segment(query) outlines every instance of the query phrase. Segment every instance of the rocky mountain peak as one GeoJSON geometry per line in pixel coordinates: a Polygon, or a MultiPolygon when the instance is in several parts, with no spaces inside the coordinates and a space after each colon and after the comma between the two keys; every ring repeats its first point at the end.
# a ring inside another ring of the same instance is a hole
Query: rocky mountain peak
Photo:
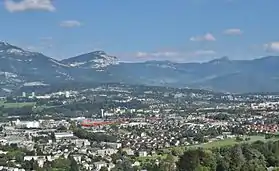
{"type": "Polygon", "coordinates": [[[275,56],[267,57],[251,60],[231,60],[226,57],[219,58],[208,62],[200,63],[178,63],[167,61],[152,61],[136,63],[118,63],[117,57],[109,55],[103,51],[96,51],[80,55],[60,61],[54,59],[46,56],[40,53],[30,52],[5,42],[0,42],[0,89],[11,90],[16,90],[18,86],[23,85],[28,82],[41,82],[47,84],[69,82],[67,81],[86,82],[92,82],[96,83],[103,82],[119,82],[133,84],[163,85],[165,86],[205,88],[221,91],[238,92],[275,91],[279,92],[279,73],[278,69],[279,65],[279,57],[275,56]]]}
{"type": "Polygon", "coordinates": [[[7,46],[11,44],[6,43],[8,42],[0,41],[0,47],[3,46],[7,46]]]}
{"type": "Polygon", "coordinates": [[[91,52],[92,54],[101,55],[107,55],[104,51],[100,50],[91,52]]]}
{"type": "Polygon", "coordinates": [[[16,46],[10,44],[6,42],[0,41],[0,52],[1,54],[6,56],[9,55],[7,56],[14,55],[15,57],[24,56],[31,56],[32,54],[31,52],[24,50],[23,49],[16,46]]]}
{"type": "Polygon", "coordinates": [[[96,51],[92,52],[84,54],[74,57],[63,60],[61,62],[68,65],[73,67],[86,68],[104,68],[110,65],[114,65],[118,64],[118,59],[114,56],[109,55],[107,54],[103,51],[96,51]]]}

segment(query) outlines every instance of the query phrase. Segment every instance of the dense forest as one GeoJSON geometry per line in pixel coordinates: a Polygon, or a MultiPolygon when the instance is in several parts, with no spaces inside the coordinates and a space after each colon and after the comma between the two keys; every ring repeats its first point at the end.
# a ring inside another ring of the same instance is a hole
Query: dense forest
{"type": "Polygon", "coordinates": [[[100,142],[116,142],[117,140],[116,136],[109,135],[104,133],[94,132],[90,132],[83,129],[80,129],[78,128],[73,131],[75,136],[82,139],[87,139],[91,141],[95,141],[99,143],[100,142]]]}
{"type": "Polygon", "coordinates": [[[264,171],[268,168],[275,168],[279,167],[279,141],[271,141],[267,142],[257,141],[251,144],[240,144],[233,146],[224,147],[211,149],[195,149],[187,150],[179,159],[177,163],[177,170],[182,171],[264,171]]]}

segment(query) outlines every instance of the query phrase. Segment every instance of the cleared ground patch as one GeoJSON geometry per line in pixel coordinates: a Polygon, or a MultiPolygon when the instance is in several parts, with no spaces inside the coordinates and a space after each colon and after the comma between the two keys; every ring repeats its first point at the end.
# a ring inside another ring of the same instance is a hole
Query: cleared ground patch
{"type": "Polygon", "coordinates": [[[26,106],[33,106],[37,103],[33,102],[24,102],[20,103],[22,102],[18,103],[7,103],[4,101],[0,101],[0,106],[4,106],[4,108],[20,108],[26,106]]]}

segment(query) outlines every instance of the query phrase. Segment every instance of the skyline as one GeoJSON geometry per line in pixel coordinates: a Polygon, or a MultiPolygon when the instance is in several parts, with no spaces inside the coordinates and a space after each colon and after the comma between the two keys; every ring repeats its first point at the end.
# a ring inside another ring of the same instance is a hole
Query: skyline
{"type": "Polygon", "coordinates": [[[122,61],[167,60],[182,62],[205,61],[226,56],[232,59],[249,59],[272,55],[279,55],[279,25],[275,22],[279,12],[276,8],[279,4],[276,0],[265,1],[257,0],[252,1],[228,0],[217,0],[213,1],[205,0],[183,0],[163,1],[155,0],[151,2],[146,0],[138,2],[132,2],[125,0],[116,2],[102,1],[88,1],[64,0],[5,0],[0,3],[0,15],[2,20],[0,40],[7,42],[31,51],[37,51],[56,59],[62,59],[96,50],[103,50],[111,55],[115,55],[122,61]]]}

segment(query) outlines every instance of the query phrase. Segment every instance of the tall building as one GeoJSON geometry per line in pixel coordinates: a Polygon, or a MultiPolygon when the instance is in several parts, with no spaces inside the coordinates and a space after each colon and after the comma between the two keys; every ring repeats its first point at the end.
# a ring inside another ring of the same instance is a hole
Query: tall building
{"type": "Polygon", "coordinates": [[[22,92],[22,97],[26,97],[26,92],[22,92]]]}
{"type": "Polygon", "coordinates": [[[101,118],[105,117],[104,116],[104,109],[101,109],[101,118]]]}
{"type": "Polygon", "coordinates": [[[70,92],[68,91],[65,92],[65,97],[68,98],[70,97],[70,92]]]}

